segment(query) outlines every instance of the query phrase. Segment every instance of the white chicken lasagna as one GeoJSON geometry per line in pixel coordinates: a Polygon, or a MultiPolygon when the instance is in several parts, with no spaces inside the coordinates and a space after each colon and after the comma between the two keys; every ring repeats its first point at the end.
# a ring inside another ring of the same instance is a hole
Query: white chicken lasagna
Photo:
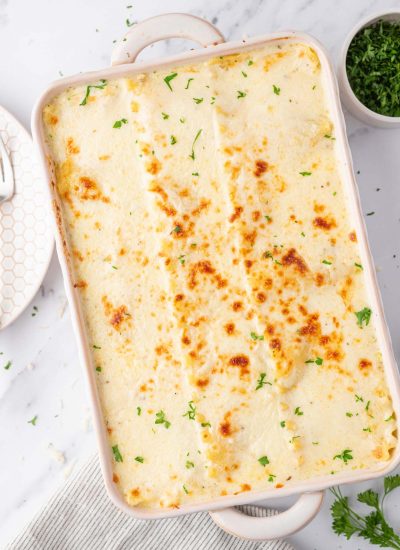
{"type": "Polygon", "coordinates": [[[50,100],[43,113],[46,140],[55,174],[57,217],[63,221],[70,262],[85,321],[109,444],[115,483],[129,505],[155,509],[171,508],[249,491],[273,490],[308,480],[350,471],[379,471],[388,463],[395,449],[397,424],[386,380],[357,238],[341,176],[342,172],[318,54],[305,43],[280,40],[258,48],[187,65],[69,88],[50,100]]]}

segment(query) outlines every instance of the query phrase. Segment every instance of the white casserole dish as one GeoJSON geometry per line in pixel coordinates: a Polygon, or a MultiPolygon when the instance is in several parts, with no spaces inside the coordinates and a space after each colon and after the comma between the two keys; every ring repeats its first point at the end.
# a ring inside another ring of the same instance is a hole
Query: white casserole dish
{"type": "Polygon", "coordinates": [[[165,511],[157,511],[133,508],[124,502],[113,482],[110,451],[102,416],[93,367],[77,291],[74,287],[72,277],[72,268],[69,258],[68,245],[61,215],[60,201],[56,191],[54,170],[50,160],[44,138],[42,116],[43,109],[50,99],[71,86],[90,83],[102,79],[118,78],[130,74],[175,66],[185,62],[201,61],[216,55],[224,55],[259,46],[277,39],[299,40],[313,47],[320,58],[327,96],[336,132],[337,147],[344,167],[342,178],[347,191],[355,229],[358,236],[362,261],[368,285],[369,302],[372,307],[375,325],[396,416],[400,418],[400,388],[397,369],[385,320],[360,206],[336,83],[330,62],[322,46],[312,37],[291,31],[274,33],[245,41],[223,44],[223,38],[217,29],[204,20],[184,14],[169,14],[150,19],[132,28],[124,40],[117,45],[113,53],[111,68],[63,79],[51,85],[40,98],[33,112],[32,125],[34,138],[38,148],[53,210],[56,229],[56,243],[64,278],[81,359],[85,367],[89,393],[92,403],[102,469],[108,493],[115,504],[129,515],[142,519],[154,519],[207,510],[220,527],[233,534],[247,539],[264,540],[287,536],[305,526],[319,510],[323,496],[323,490],[335,484],[356,482],[385,475],[400,462],[400,450],[398,445],[386,467],[380,471],[348,472],[300,482],[293,486],[261,492],[250,492],[233,496],[221,497],[212,501],[165,511]],[[185,37],[207,46],[206,50],[199,49],[161,61],[141,63],[136,66],[131,66],[142,49],[152,43],[170,37],[185,37]],[[262,518],[250,518],[231,507],[265,499],[276,498],[296,494],[302,496],[290,509],[274,517],[262,518]]]}

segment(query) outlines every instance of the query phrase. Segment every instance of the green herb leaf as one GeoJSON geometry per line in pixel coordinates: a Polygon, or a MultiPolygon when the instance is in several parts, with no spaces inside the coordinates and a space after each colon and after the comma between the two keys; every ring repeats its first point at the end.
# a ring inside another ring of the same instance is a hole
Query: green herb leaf
{"type": "Polygon", "coordinates": [[[323,260],[322,263],[326,265],[332,265],[332,262],[331,262],[327,260],[323,260]]]}
{"type": "Polygon", "coordinates": [[[140,406],[137,406],[137,415],[140,416],[141,416],[141,414],[142,410],[140,406]]]}
{"type": "Polygon", "coordinates": [[[8,361],[4,367],[5,370],[9,370],[11,367],[12,366],[12,362],[10,361],[8,361]]]}
{"type": "Polygon", "coordinates": [[[177,140],[175,136],[173,135],[171,135],[170,138],[170,144],[173,145],[177,143],[177,140]]]}
{"type": "Polygon", "coordinates": [[[270,462],[267,456],[264,455],[258,459],[258,462],[264,467],[270,463],[270,462]]]}
{"type": "Polygon", "coordinates": [[[194,463],[188,460],[187,459],[185,466],[188,469],[193,468],[195,467],[194,463]]]}
{"type": "Polygon", "coordinates": [[[193,160],[195,160],[195,154],[194,147],[202,132],[202,129],[199,129],[193,141],[192,145],[191,154],[188,156],[193,160]]]}
{"type": "Polygon", "coordinates": [[[189,492],[185,485],[182,486],[185,493],[188,494],[189,494],[189,492]]]}
{"type": "Polygon", "coordinates": [[[361,270],[363,270],[363,268],[362,264],[356,263],[354,263],[355,266],[361,270]]]}
{"type": "Polygon", "coordinates": [[[237,99],[246,97],[247,93],[242,91],[237,91],[237,99]]]}
{"type": "Polygon", "coordinates": [[[351,461],[353,458],[352,454],[352,450],[348,449],[346,449],[341,452],[343,453],[338,454],[333,457],[334,461],[336,459],[343,460],[343,461],[346,465],[350,459],[351,461]]]}
{"type": "Polygon", "coordinates": [[[246,75],[248,74],[243,71],[241,71],[241,73],[243,76],[243,77],[247,78],[248,75],[246,75]]]}
{"type": "Polygon", "coordinates": [[[181,264],[182,265],[186,264],[185,263],[185,255],[180,255],[178,258],[178,260],[181,264]]]}
{"type": "Polygon", "coordinates": [[[281,421],[280,424],[280,425],[283,429],[286,425],[286,421],[281,421]]]}
{"type": "Polygon", "coordinates": [[[298,416],[302,416],[304,414],[303,411],[301,411],[300,407],[296,407],[294,411],[294,414],[298,416]]]}
{"type": "Polygon", "coordinates": [[[144,463],[144,458],[140,456],[136,456],[134,460],[140,463],[144,463]]]}
{"type": "Polygon", "coordinates": [[[312,174],[312,172],[304,171],[298,173],[304,177],[313,175],[312,174]]]}
{"type": "Polygon", "coordinates": [[[127,124],[128,122],[128,120],[124,118],[121,119],[114,122],[113,128],[121,128],[123,124],[127,124]]]}
{"type": "Polygon", "coordinates": [[[194,102],[197,104],[199,104],[203,102],[204,98],[193,98],[194,102]]]}
{"type": "Polygon", "coordinates": [[[96,369],[97,372],[101,372],[102,370],[103,369],[99,366],[97,366],[96,369]]]}
{"type": "Polygon", "coordinates": [[[118,445],[116,445],[112,447],[112,451],[114,456],[115,461],[118,462],[123,462],[123,458],[119,450],[118,445]]]}
{"type": "Polygon", "coordinates": [[[273,90],[274,94],[279,95],[280,95],[281,90],[279,86],[278,88],[274,83],[273,86],[273,90]]]}
{"type": "Polygon", "coordinates": [[[255,389],[257,390],[261,389],[264,385],[269,384],[267,385],[272,385],[271,383],[265,380],[266,376],[266,373],[260,373],[260,375],[257,381],[257,385],[255,389]]]}
{"type": "Polygon", "coordinates": [[[353,418],[353,413],[349,412],[346,412],[346,416],[351,418],[352,416],[353,418]]]}
{"type": "Polygon", "coordinates": [[[27,422],[31,424],[34,426],[36,426],[36,424],[38,417],[36,414],[32,419],[27,422]]]}
{"type": "Polygon", "coordinates": [[[126,22],[126,25],[128,28],[133,26],[136,23],[132,21],[131,23],[130,20],[127,18],[125,22],[126,22]]]}
{"type": "Polygon", "coordinates": [[[363,329],[363,324],[364,322],[366,327],[369,324],[372,312],[370,308],[366,307],[363,308],[363,309],[357,312],[354,312],[357,319],[357,323],[361,329],[362,327],[363,329]]]}
{"type": "Polygon", "coordinates": [[[169,119],[169,114],[162,112],[161,115],[162,113],[162,117],[164,120],[169,119]]]}
{"type": "Polygon", "coordinates": [[[165,418],[165,414],[163,410],[160,411],[156,413],[156,417],[155,424],[164,424],[165,428],[168,429],[171,425],[171,423],[165,418]]]}
{"type": "Polygon", "coordinates": [[[195,420],[196,410],[196,408],[193,403],[195,402],[191,401],[188,404],[189,408],[187,412],[183,415],[183,417],[188,416],[189,419],[191,420],[195,420]]]}
{"type": "Polygon", "coordinates": [[[88,85],[86,88],[86,93],[83,99],[80,104],[80,106],[83,106],[87,104],[87,100],[89,97],[92,89],[104,89],[107,84],[107,80],[103,79],[101,79],[99,84],[88,85]]]}
{"type": "Polygon", "coordinates": [[[185,87],[186,90],[189,89],[189,86],[192,80],[193,82],[194,78],[189,78],[185,87]]]}
{"type": "Polygon", "coordinates": [[[174,91],[173,90],[170,83],[172,80],[178,76],[178,73],[174,72],[176,73],[172,73],[164,78],[164,81],[170,90],[170,91],[174,91]]]}
{"type": "Polygon", "coordinates": [[[202,424],[201,422],[201,427],[211,427],[211,424],[208,422],[203,422],[202,424]]]}
{"type": "Polygon", "coordinates": [[[264,340],[264,335],[260,334],[262,335],[257,335],[255,332],[251,332],[250,335],[251,339],[255,341],[260,340],[260,341],[264,340]]]}

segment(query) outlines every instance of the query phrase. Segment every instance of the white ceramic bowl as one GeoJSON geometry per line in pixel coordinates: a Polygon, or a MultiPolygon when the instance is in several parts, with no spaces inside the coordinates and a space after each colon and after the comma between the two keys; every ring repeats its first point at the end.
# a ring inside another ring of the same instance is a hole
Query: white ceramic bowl
{"type": "Polygon", "coordinates": [[[346,63],[347,53],[351,42],[357,33],[362,29],[380,20],[391,21],[400,21],[400,9],[394,9],[392,10],[387,10],[370,15],[359,22],[351,31],[348,35],[345,41],[339,58],[338,71],[338,77],[341,99],[347,110],[361,121],[376,126],[388,128],[395,128],[400,127],[400,117],[392,117],[379,114],[371,110],[367,107],[357,98],[352,89],[349,82],[346,69],[346,63]]]}

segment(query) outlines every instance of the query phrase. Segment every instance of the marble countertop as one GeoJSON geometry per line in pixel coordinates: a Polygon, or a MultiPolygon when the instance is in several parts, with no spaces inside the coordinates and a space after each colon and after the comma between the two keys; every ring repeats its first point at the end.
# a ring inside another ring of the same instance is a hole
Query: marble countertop
{"type": "MultiPolygon", "coordinates": [[[[189,12],[212,20],[229,40],[280,29],[294,29],[308,32],[322,41],[335,61],[346,33],[362,16],[392,6],[394,0],[337,0],[333,2],[322,0],[169,0],[168,4],[161,0],[136,1],[129,7],[130,0],[71,0],[65,2],[50,0],[0,0],[0,103],[28,127],[31,109],[37,97],[49,82],[57,77],[108,66],[114,40],[126,33],[128,23],[164,12],[189,12]]],[[[95,451],[94,435],[60,270],[55,254],[39,293],[19,319],[0,334],[0,548],[7,543],[40,508],[59,485],[95,451]],[[37,415],[36,426],[27,422],[37,415]],[[12,362],[11,368],[3,369],[8,360],[12,362]]],[[[346,114],[347,126],[364,212],[374,212],[367,220],[369,236],[397,359],[400,358],[400,318],[397,307],[400,303],[400,130],[381,130],[365,126],[346,114]]],[[[370,545],[359,539],[347,541],[332,534],[329,508],[331,497],[327,494],[321,513],[308,527],[290,539],[298,550],[367,549],[370,545]]],[[[148,58],[163,55],[189,47],[181,40],[158,44],[144,53],[148,58]]],[[[389,516],[398,521],[400,514],[400,491],[389,498],[389,516]]],[[[380,481],[347,487],[345,492],[353,496],[365,486],[378,486],[380,481]]]]}

